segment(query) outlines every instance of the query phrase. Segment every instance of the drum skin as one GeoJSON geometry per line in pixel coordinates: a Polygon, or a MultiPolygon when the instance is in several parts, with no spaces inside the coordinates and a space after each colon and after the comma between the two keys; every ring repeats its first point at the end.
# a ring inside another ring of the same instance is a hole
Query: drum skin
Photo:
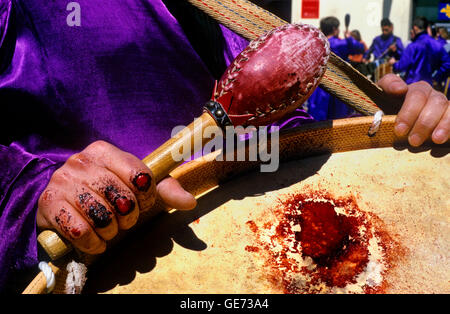
{"type": "MultiPolygon", "coordinates": [[[[281,140],[282,164],[276,173],[260,173],[256,165],[212,161],[215,156],[207,156],[205,161],[187,163],[172,174],[189,190],[198,195],[198,205],[193,211],[170,211],[141,226],[90,266],[85,293],[92,293],[446,293],[450,292],[449,251],[450,234],[449,223],[450,211],[448,170],[450,165],[449,146],[433,146],[416,149],[404,147],[400,141],[386,138],[392,136],[393,118],[386,117],[388,121],[374,139],[368,139],[366,134],[355,135],[356,129],[349,128],[347,122],[341,122],[346,132],[340,133],[339,126],[313,128],[307,132],[319,132],[309,140],[309,155],[307,139],[289,141],[292,151],[287,153],[286,143],[281,140]],[[286,287],[288,270],[275,263],[275,248],[262,235],[280,225],[284,203],[296,195],[337,200],[351,200],[352,205],[366,218],[381,246],[378,257],[385,267],[377,273],[382,279],[367,289],[368,275],[373,269],[365,268],[366,275],[343,287],[332,286],[323,281],[305,289],[308,274],[297,273],[296,282],[301,288],[286,287]],[[338,152],[322,143],[336,143],[347,136],[338,152]],[[332,130],[333,141],[325,139],[322,130],[332,130]],[[352,142],[357,142],[361,149],[351,148],[352,142]],[[298,158],[297,153],[311,157],[298,158]]],[[[355,118],[350,124],[366,127],[370,122],[370,118],[355,118]]]]}

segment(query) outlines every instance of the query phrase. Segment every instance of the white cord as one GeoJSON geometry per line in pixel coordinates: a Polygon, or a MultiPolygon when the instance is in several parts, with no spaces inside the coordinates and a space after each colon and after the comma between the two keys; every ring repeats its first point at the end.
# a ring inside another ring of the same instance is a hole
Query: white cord
{"type": "Polygon", "coordinates": [[[47,289],[47,293],[51,293],[53,290],[56,284],[55,275],[51,267],[45,262],[40,262],[38,265],[39,268],[43,273],[46,279],[47,285],[46,284],[47,289]]]}
{"type": "Polygon", "coordinates": [[[370,128],[369,129],[368,133],[369,137],[371,137],[375,135],[378,131],[380,127],[382,122],[382,118],[384,114],[383,111],[380,110],[376,112],[374,116],[374,119],[370,128]]]}

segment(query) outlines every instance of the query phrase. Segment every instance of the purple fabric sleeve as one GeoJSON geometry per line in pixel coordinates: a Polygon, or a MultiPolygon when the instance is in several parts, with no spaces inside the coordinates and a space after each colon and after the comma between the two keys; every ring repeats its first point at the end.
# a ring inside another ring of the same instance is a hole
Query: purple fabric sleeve
{"type": "Polygon", "coordinates": [[[450,75],[450,56],[443,47],[437,51],[438,68],[435,74],[434,72],[433,78],[435,81],[440,82],[445,81],[450,75]]]}
{"type": "Polygon", "coordinates": [[[411,45],[406,48],[400,60],[393,65],[393,70],[396,72],[403,72],[408,71],[410,67],[413,63],[415,61],[411,58],[414,54],[415,50],[413,45],[411,45]]]}
{"type": "Polygon", "coordinates": [[[356,40],[356,39],[350,36],[351,37],[349,37],[345,39],[347,43],[348,51],[349,55],[364,53],[364,45],[356,40]]]}
{"type": "Polygon", "coordinates": [[[450,71],[450,58],[445,50],[435,39],[429,36],[425,31],[421,33],[417,34],[413,41],[404,51],[400,60],[394,64],[393,68],[395,72],[406,72],[406,83],[411,84],[422,80],[432,84],[434,79],[438,81],[442,80],[447,76],[450,71]]]}
{"type": "Polygon", "coordinates": [[[38,199],[48,182],[52,174],[59,165],[47,159],[27,153],[21,147],[14,145],[7,147],[0,145],[0,164],[9,166],[1,168],[3,172],[0,178],[0,229],[1,233],[0,242],[0,261],[2,261],[2,271],[0,271],[0,287],[6,282],[8,271],[24,269],[35,264],[37,257],[36,226],[36,206],[38,199]]]}
{"type": "Polygon", "coordinates": [[[239,53],[247,47],[249,41],[237,35],[226,27],[222,25],[220,25],[221,30],[226,41],[226,46],[224,50],[224,56],[226,65],[229,66],[234,60],[239,53]]]}
{"type": "Polygon", "coordinates": [[[395,54],[395,56],[397,60],[400,59],[402,54],[405,49],[401,39],[398,37],[396,38],[397,46],[397,50],[395,54]]]}
{"type": "Polygon", "coordinates": [[[375,42],[374,40],[368,50],[364,53],[364,59],[368,59],[370,58],[372,53],[374,52],[375,48],[375,42]]]}

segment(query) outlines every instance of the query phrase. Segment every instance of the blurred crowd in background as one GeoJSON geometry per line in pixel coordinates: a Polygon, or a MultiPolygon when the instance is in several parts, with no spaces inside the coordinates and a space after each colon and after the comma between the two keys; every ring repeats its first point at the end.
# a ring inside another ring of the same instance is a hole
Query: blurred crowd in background
{"type": "MultiPolygon", "coordinates": [[[[357,29],[350,30],[346,28],[341,31],[341,22],[335,17],[331,16],[321,19],[320,24],[320,30],[328,37],[332,51],[341,58],[350,63],[358,70],[376,83],[385,75],[389,73],[394,73],[400,76],[409,84],[421,81],[428,82],[436,89],[444,93],[449,99],[450,69],[450,41],[447,29],[436,27],[424,17],[415,17],[410,32],[411,40],[404,44],[401,39],[394,34],[394,24],[387,17],[380,21],[381,34],[374,39],[370,46],[364,40],[364,35],[357,29]]],[[[305,105],[305,109],[317,120],[324,120],[348,117],[357,114],[352,109],[320,88],[318,88],[305,105]]]]}

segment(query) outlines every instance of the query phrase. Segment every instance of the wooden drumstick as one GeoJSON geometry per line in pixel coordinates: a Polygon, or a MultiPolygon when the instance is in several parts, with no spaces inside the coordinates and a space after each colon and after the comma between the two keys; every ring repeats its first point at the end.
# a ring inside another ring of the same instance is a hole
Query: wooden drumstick
{"type": "Polygon", "coordinates": [[[173,170],[177,167],[185,160],[194,154],[197,149],[201,149],[210,139],[203,137],[203,133],[206,128],[217,126],[217,122],[209,113],[205,112],[198,118],[183,130],[163,144],[149,155],[143,159],[144,164],[151,169],[154,176],[155,181],[158,182],[164,178],[173,170]],[[182,148],[185,143],[189,143],[190,150],[182,153],[184,158],[178,161],[173,159],[173,154],[174,149],[182,148]],[[196,144],[194,138],[202,138],[201,147],[195,147],[196,144]]]}

